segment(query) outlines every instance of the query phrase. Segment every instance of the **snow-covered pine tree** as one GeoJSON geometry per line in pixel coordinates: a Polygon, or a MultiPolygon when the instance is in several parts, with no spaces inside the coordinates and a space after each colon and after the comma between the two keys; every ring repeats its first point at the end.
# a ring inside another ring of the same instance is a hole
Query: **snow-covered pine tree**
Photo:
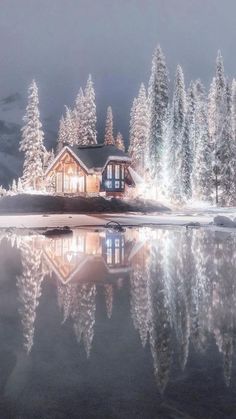
{"type": "Polygon", "coordinates": [[[66,143],[67,143],[71,146],[75,145],[77,142],[77,138],[76,119],[76,111],[75,109],[73,110],[69,108],[66,106],[65,126],[66,138],[66,143]]]}
{"type": "Polygon", "coordinates": [[[184,129],[183,136],[183,149],[184,155],[182,161],[182,191],[183,197],[186,201],[192,197],[192,184],[191,180],[192,174],[194,157],[196,149],[196,142],[197,133],[196,116],[197,89],[198,81],[196,82],[191,82],[187,92],[186,113],[184,129]]]}
{"type": "Polygon", "coordinates": [[[94,90],[93,83],[91,75],[89,75],[84,94],[83,106],[82,125],[82,134],[81,143],[85,145],[96,144],[98,140],[96,139],[97,135],[96,126],[97,119],[96,114],[95,91],[94,90]]]}
{"type": "Polygon", "coordinates": [[[130,128],[130,143],[129,152],[131,156],[132,160],[132,165],[140,174],[144,174],[147,166],[147,154],[148,132],[148,125],[149,119],[148,104],[147,100],[146,91],[144,84],[142,82],[139,92],[138,97],[134,101],[131,111],[130,128]]]}
{"type": "Polygon", "coordinates": [[[77,124],[76,122],[77,128],[77,134],[78,144],[81,145],[82,145],[83,134],[84,126],[83,120],[84,104],[84,94],[82,88],[80,88],[79,92],[76,99],[75,110],[76,108],[77,124]]]}
{"type": "Polygon", "coordinates": [[[23,193],[23,188],[21,180],[21,178],[18,178],[17,185],[17,192],[19,193],[23,193]]]}
{"type": "Polygon", "coordinates": [[[24,127],[22,129],[22,138],[20,144],[20,151],[23,151],[25,155],[24,161],[22,181],[23,185],[28,188],[34,189],[34,190],[39,188],[41,179],[43,175],[43,156],[45,148],[43,144],[44,136],[40,119],[39,108],[38,89],[35,81],[33,80],[28,90],[28,104],[26,110],[26,114],[23,119],[25,123],[24,127]]]}
{"type": "Polygon", "coordinates": [[[119,149],[125,152],[125,147],[123,137],[121,133],[119,132],[118,132],[115,142],[115,146],[119,149]]]}
{"type": "MultiPolygon", "coordinates": [[[[224,66],[222,56],[220,50],[218,52],[216,63],[216,69],[215,76],[212,82],[209,95],[208,113],[209,125],[210,139],[212,144],[213,156],[213,167],[216,174],[216,171],[219,175],[222,168],[222,159],[224,159],[223,152],[224,154],[224,148],[223,127],[225,119],[227,107],[226,94],[226,82],[224,72],[224,66]]],[[[215,178],[215,184],[218,183],[215,178]]]]}
{"type": "Polygon", "coordinates": [[[11,188],[11,191],[16,194],[17,192],[17,186],[16,181],[14,178],[13,180],[11,188]]]}
{"type": "Polygon", "coordinates": [[[111,106],[110,105],[107,109],[107,115],[106,120],[105,131],[104,144],[107,145],[114,145],[113,127],[113,115],[111,106]]]}
{"type": "Polygon", "coordinates": [[[163,122],[168,106],[168,73],[165,58],[160,46],[158,46],[154,52],[152,62],[151,76],[149,82],[148,97],[150,117],[149,122],[149,155],[151,176],[154,180],[159,175],[160,167],[160,162],[162,150],[163,136],[163,122]]]}
{"type": "Polygon", "coordinates": [[[231,112],[232,120],[232,126],[234,138],[235,144],[236,142],[236,79],[233,79],[232,84],[231,90],[232,92],[232,108],[231,112]]]}
{"type": "Polygon", "coordinates": [[[222,138],[220,164],[220,203],[223,205],[231,205],[235,203],[236,199],[235,192],[236,194],[236,184],[235,186],[236,174],[235,172],[236,168],[236,145],[234,136],[233,125],[232,110],[233,112],[232,99],[232,94],[231,87],[228,82],[226,85],[226,112],[222,130],[222,138]]]}
{"type": "Polygon", "coordinates": [[[230,162],[231,169],[233,181],[232,182],[230,195],[228,204],[229,203],[231,205],[235,205],[236,203],[236,80],[234,79],[233,78],[232,87],[232,102],[231,109],[232,127],[232,131],[233,137],[232,146],[231,153],[232,151],[230,162]]]}
{"type": "Polygon", "coordinates": [[[212,174],[212,150],[209,133],[208,124],[207,105],[205,89],[201,82],[197,81],[195,85],[196,98],[195,121],[195,134],[196,142],[194,147],[192,175],[191,176],[192,192],[194,200],[210,201],[211,199],[213,183],[212,174]]]}
{"type": "Polygon", "coordinates": [[[181,202],[183,198],[182,195],[183,186],[182,169],[182,163],[183,157],[187,154],[184,149],[183,137],[185,124],[186,108],[186,94],[185,89],[184,76],[183,71],[180,65],[177,66],[175,81],[172,108],[172,118],[171,116],[172,131],[170,141],[169,151],[170,155],[169,162],[169,170],[168,170],[171,181],[170,188],[170,195],[173,201],[181,202]]]}
{"type": "Polygon", "coordinates": [[[67,139],[66,125],[65,121],[64,116],[62,116],[59,123],[59,129],[57,142],[57,146],[56,150],[57,154],[61,151],[64,145],[65,143],[66,145],[67,139]]]}

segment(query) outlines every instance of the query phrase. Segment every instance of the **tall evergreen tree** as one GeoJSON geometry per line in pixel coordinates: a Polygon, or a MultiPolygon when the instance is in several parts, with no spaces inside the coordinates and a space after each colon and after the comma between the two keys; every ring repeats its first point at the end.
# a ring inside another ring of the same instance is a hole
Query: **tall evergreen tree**
{"type": "Polygon", "coordinates": [[[89,145],[98,143],[96,138],[97,136],[96,125],[97,119],[96,114],[95,93],[92,79],[91,75],[89,75],[84,94],[83,106],[82,121],[81,120],[82,126],[82,134],[81,143],[85,145],[89,145]]]}
{"type": "MultiPolygon", "coordinates": [[[[209,123],[210,137],[212,146],[213,154],[213,159],[214,163],[213,165],[215,173],[220,174],[224,158],[224,148],[223,127],[224,125],[227,107],[226,98],[226,82],[224,72],[224,66],[222,56],[220,50],[218,53],[216,63],[216,69],[215,76],[212,82],[210,90],[209,99],[209,109],[208,107],[209,123]]],[[[218,180],[217,182],[215,178],[215,184],[218,184],[218,180]]]]}
{"type": "Polygon", "coordinates": [[[76,120],[77,118],[76,109],[73,110],[71,109],[66,106],[65,125],[65,129],[66,143],[72,146],[77,144],[77,127],[76,120]]]}
{"type": "Polygon", "coordinates": [[[169,150],[170,154],[169,165],[169,174],[171,178],[170,193],[171,196],[174,201],[182,201],[182,191],[183,179],[182,175],[183,159],[187,153],[183,148],[186,144],[184,144],[183,139],[184,130],[185,126],[186,106],[186,97],[184,80],[184,76],[182,68],[178,64],[177,68],[175,80],[174,93],[172,107],[172,131],[170,139],[170,145],[169,150]]]}
{"type": "Polygon", "coordinates": [[[168,73],[164,55],[159,45],[154,52],[152,61],[151,78],[150,76],[148,95],[150,116],[149,125],[149,154],[151,175],[154,180],[160,171],[160,163],[162,150],[163,136],[163,121],[167,110],[168,102],[168,73]]]}
{"type": "Polygon", "coordinates": [[[59,123],[59,130],[58,134],[57,145],[56,152],[59,153],[62,149],[64,145],[65,143],[66,145],[67,139],[66,125],[65,121],[64,116],[62,116],[59,123]]]}
{"type": "Polygon", "coordinates": [[[77,119],[76,118],[77,134],[78,145],[82,144],[84,132],[83,116],[84,108],[84,94],[82,88],[80,88],[79,92],[76,99],[76,103],[75,107],[76,111],[76,115],[77,119]]]}
{"type": "Polygon", "coordinates": [[[202,84],[198,82],[196,86],[196,95],[197,99],[196,103],[195,122],[195,131],[196,143],[194,153],[192,176],[191,175],[193,198],[198,200],[209,201],[211,200],[212,188],[212,150],[211,146],[208,126],[207,113],[207,105],[206,96],[204,88],[202,84]]]}
{"type": "Polygon", "coordinates": [[[113,115],[111,106],[110,105],[107,109],[107,113],[105,130],[105,134],[104,141],[105,145],[114,145],[113,127],[113,115]]]}
{"type": "Polygon", "coordinates": [[[234,137],[233,124],[232,113],[233,109],[232,104],[232,94],[231,87],[228,82],[226,85],[226,112],[222,130],[222,135],[220,165],[220,203],[223,205],[233,204],[235,201],[235,194],[236,190],[235,181],[235,172],[236,146],[234,137]]]}
{"type": "Polygon", "coordinates": [[[123,137],[121,133],[119,132],[118,132],[115,142],[116,147],[121,150],[125,152],[125,147],[123,137]]]}
{"type": "Polygon", "coordinates": [[[147,99],[145,86],[142,83],[141,85],[138,96],[134,101],[133,106],[131,111],[130,128],[130,143],[129,152],[132,158],[132,164],[135,169],[142,174],[144,174],[147,164],[148,127],[148,120],[149,116],[147,99]]]}
{"type": "Polygon", "coordinates": [[[45,149],[43,144],[44,136],[40,119],[39,107],[38,89],[35,81],[33,80],[28,90],[28,104],[26,109],[26,113],[23,119],[25,123],[24,127],[22,129],[22,138],[20,144],[20,151],[23,151],[25,156],[23,170],[23,174],[22,181],[24,186],[31,188],[36,189],[40,186],[40,181],[43,175],[43,157],[45,149]]]}

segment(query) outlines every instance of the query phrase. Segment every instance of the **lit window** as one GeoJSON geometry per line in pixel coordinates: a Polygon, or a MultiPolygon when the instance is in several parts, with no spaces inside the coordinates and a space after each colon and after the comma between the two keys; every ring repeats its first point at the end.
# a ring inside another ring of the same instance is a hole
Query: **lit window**
{"type": "Polygon", "coordinates": [[[106,181],[106,187],[109,189],[113,188],[112,187],[112,181],[106,181]]]}
{"type": "Polygon", "coordinates": [[[117,248],[115,250],[115,264],[119,264],[120,262],[120,250],[121,249],[117,248]]]}
{"type": "Polygon", "coordinates": [[[107,167],[107,179],[112,179],[112,165],[109,164],[107,167]]]}
{"type": "Polygon", "coordinates": [[[106,242],[107,247],[112,247],[112,240],[111,239],[107,239],[106,242]]]}
{"type": "Polygon", "coordinates": [[[115,247],[120,247],[120,240],[119,239],[115,239],[115,247]]]}
{"type": "Polygon", "coordinates": [[[115,165],[115,179],[120,179],[120,165],[115,165]]]}
{"type": "Polygon", "coordinates": [[[124,179],[124,166],[121,166],[121,178],[124,179]]]}
{"type": "Polygon", "coordinates": [[[112,248],[108,248],[107,251],[107,262],[108,264],[112,264],[112,248]]]}
{"type": "Polygon", "coordinates": [[[120,188],[120,182],[119,181],[115,181],[115,188],[118,188],[116,189],[120,188]]]}
{"type": "Polygon", "coordinates": [[[121,188],[124,189],[124,181],[121,181],[121,188]]]}

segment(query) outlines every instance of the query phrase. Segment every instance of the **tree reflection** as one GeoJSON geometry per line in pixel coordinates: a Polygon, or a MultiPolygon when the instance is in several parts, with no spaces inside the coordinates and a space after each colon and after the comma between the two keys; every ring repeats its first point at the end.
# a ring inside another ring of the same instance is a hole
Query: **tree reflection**
{"type": "Polygon", "coordinates": [[[96,298],[98,287],[102,290],[108,321],[113,321],[113,308],[116,303],[115,288],[119,289],[129,282],[130,296],[130,313],[134,328],[139,335],[142,346],[150,348],[154,372],[159,390],[163,392],[169,381],[174,363],[179,365],[180,371],[185,369],[189,358],[190,344],[195,352],[205,354],[213,337],[222,358],[222,369],[226,384],[230,385],[236,338],[235,318],[236,308],[236,292],[235,277],[236,271],[235,234],[210,231],[212,230],[158,229],[143,228],[138,230],[129,230],[124,233],[108,231],[90,231],[76,230],[71,237],[61,237],[50,239],[40,236],[22,236],[10,234],[6,236],[12,245],[21,251],[22,272],[17,279],[17,284],[25,349],[29,353],[33,345],[36,311],[41,293],[42,280],[50,275],[57,285],[57,299],[63,322],[71,322],[77,341],[82,343],[89,358],[92,349],[96,316],[96,298]]]}

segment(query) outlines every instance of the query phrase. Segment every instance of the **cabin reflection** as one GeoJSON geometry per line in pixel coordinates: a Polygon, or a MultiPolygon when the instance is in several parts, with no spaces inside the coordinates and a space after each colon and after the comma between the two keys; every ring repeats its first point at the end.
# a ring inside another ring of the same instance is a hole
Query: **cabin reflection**
{"type": "Polygon", "coordinates": [[[90,279],[95,281],[104,280],[108,277],[126,277],[129,273],[131,269],[129,256],[133,247],[132,241],[126,240],[124,234],[118,232],[102,231],[98,232],[92,231],[75,230],[72,236],[61,236],[51,239],[46,239],[43,244],[43,258],[49,268],[64,285],[73,280],[86,281],[90,279]]]}

